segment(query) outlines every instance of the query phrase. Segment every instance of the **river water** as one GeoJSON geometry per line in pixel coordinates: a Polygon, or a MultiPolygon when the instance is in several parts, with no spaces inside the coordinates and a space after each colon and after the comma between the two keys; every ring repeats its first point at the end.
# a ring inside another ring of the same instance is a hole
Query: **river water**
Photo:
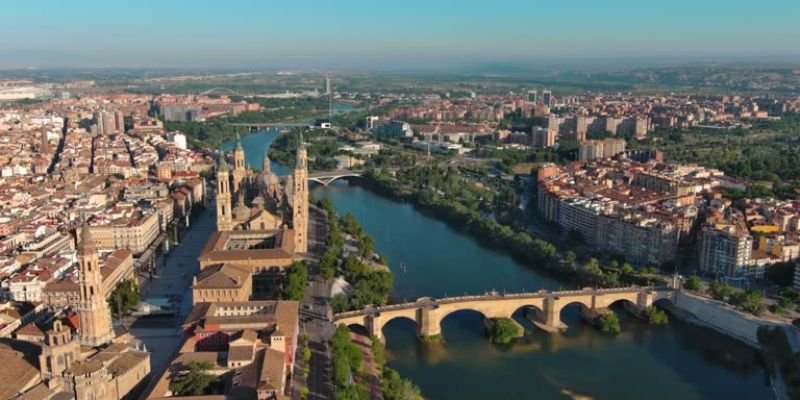
{"type": "MultiPolygon", "coordinates": [[[[765,371],[754,350],[722,335],[673,320],[665,327],[652,327],[618,310],[622,323],[622,333],[615,336],[602,334],[579,318],[576,308],[567,307],[560,317],[570,328],[564,333],[550,334],[538,331],[518,315],[514,318],[527,328],[524,337],[509,345],[494,345],[485,338],[481,315],[471,311],[457,312],[442,320],[442,333],[446,342],[439,344],[425,344],[416,339],[413,321],[400,319],[390,322],[384,329],[390,366],[419,385],[427,399],[773,399],[765,371]]],[[[477,294],[490,290],[507,291],[535,290],[540,288],[559,289],[560,284],[507,256],[483,247],[475,240],[407,205],[381,197],[361,187],[343,182],[312,189],[313,196],[331,198],[339,214],[353,213],[376,242],[376,249],[388,257],[395,279],[394,300],[401,301],[426,296],[477,294]]],[[[277,130],[244,136],[243,141],[247,162],[255,168],[260,168],[262,155],[277,134],[277,130]]],[[[285,167],[273,165],[273,170],[280,174],[288,171],[285,167]]]]}

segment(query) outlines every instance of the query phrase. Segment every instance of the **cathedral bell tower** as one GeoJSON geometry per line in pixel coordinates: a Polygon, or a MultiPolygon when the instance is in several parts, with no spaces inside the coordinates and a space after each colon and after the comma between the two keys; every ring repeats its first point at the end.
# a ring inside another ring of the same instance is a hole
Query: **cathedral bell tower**
{"type": "Polygon", "coordinates": [[[88,226],[84,225],[81,232],[81,241],[78,247],[78,251],[80,266],[79,274],[80,298],[79,308],[80,324],[80,344],[96,347],[111,342],[113,338],[113,333],[109,308],[106,299],[102,284],[102,277],[99,264],[99,255],[88,226]]]}
{"type": "Polygon", "coordinates": [[[217,193],[216,197],[217,215],[217,231],[228,231],[233,230],[232,209],[232,200],[230,188],[230,169],[225,159],[224,152],[220,151],[220,155],[217,170],[217,193]]]}
{"type": "Polygon", "coordinates": [[[295,253],[306,253],[308,250],[308,240],[307,236],[308,230],[308,215],[309,211],[308,196],[308,181],[307,158],[307,153],[301,132],[296,158],[296,163],[292,178],[293,190],[292,195],[293,199],[292,203],[293,219],[292,219],[295,238],[295,253]]]}
{"type": "Polygon", "coordinates": [[[245,154],[242,145],[240,136],[237,132],[236,139],[236,145],[233,153],[234,155],[233,180],[233,186],[234,194],[240,197],[245,195],[244,181],[247,173],[245,162],[245,154]]]}

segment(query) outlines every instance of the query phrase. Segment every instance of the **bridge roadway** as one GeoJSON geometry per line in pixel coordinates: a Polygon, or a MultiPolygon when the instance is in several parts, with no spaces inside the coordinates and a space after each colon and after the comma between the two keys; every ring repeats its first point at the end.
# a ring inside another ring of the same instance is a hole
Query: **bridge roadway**
{"type": "Polygon", "coordinates": [[[479,312],[486,318],[511,318],[514,313],[522,308],[532,308],[535,312],[532,322],[546,331],[553,332],[567,328],[560,318],[561,310],[568,305],[576,303],[580,305],[582,313],[586,315],[599,315],[615,303],[623,302],[628,310],[635,312],[642,312],[659,300],[675,301],[675,290],[669,287],[646,287],[633,286],[624,288],[602,289],[585,288],[581,290],[561,291],[551,292],[543,289],[537,292],[510,294],[502,294],[493,292],[482,295],[453,297],[438,299],[423,297],[413,302],[384,306],[368,306],[362,310],[345,312],[334,315],[335,324],[356,325],[364,327],[372,335],[382,339],[382,330],[387,323],[398,318],[405,318],[416,322],[417,334],[422,338],[441,335],[441,321],[454,312],[468,310],[479,312]]]}

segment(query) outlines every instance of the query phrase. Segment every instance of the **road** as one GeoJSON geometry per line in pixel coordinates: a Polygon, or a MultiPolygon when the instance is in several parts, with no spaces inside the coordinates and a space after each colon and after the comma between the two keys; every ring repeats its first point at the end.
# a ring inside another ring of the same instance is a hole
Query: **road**
{"type": "Polygon", "coordinates": [[[191,282],[198,269],[197,258],[214,229],[213,212],[207,209],[201,211],[194,219],[189,229],[185,230],[181,241],[167,257],[160,256],[157,261],[156,273],[152,281],[140,276],[142,298],[177,295],[181,297],[178,315],[169,317],[141,317],[132,321],[130,332],[134,339],[142,341],[151,353],[151,376],[159,376],[183,341],[183,335],[180,329],[180,324],[191,309],[191,282]]]}
{"type": "Polygon", "coordinates": [[[293,387],[295,398],[299,398],[298,390],[305,385],[309,390],[309,399],[333,399],[333,391],[331,361],[331,356],[328,342],[333,333],[334,326],[330,319],[331,315],[329,308],[331,282],[326,281],[321,278],[316,264],[326,247],[325,243],[327,236],[327,217],[323,211],[313,206],[310,209],[309,237],[310,251],[306,260],[311,265],[309,269],[311,277],[300,309],[300,327],[301,333],[307,336],[312,355],[310,362],[309,381],[303,382],[302,374],[302,348],[298,347],[296,359],[293,387]]]}

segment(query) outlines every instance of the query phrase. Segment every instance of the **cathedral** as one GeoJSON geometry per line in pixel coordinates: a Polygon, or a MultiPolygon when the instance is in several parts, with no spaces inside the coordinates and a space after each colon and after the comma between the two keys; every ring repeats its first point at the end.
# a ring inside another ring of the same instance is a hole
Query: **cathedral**
{"type": "Polygon", "coordinates": [[[307,253],[308,211],[308,184],[307,153],[301,136],[293,172],[282,181],[271,169],[270,160],[265,152],[261,170],[259,174],[246,167],[244,150],[242,146],[240,137],[237,133],[237,140],[233,155],[233,169],[228,163],[223,152],[220,153],[217,171],[217,230],[221,232],[228,231],[269,231],[280,230],[287,231],[291,227],[294,237],[294,253],[307,253]]]}
{"type": "Polygon", "coordinates": [[[84,225],[79,235],[80,241],[78,245],[80,301],[78,308],[80,318],[77,333],[57,318],[52,324],[52,328],[46,331],[39,356],[40,383],[27,392],[24,398],[92,400],[115,400],[123,398],[141,384],[150,372],[150,355],[145,349],[133,348],[122,337],[115,338],[109,308],[103,291],[98,252],[88,226],[84,225]]]}

